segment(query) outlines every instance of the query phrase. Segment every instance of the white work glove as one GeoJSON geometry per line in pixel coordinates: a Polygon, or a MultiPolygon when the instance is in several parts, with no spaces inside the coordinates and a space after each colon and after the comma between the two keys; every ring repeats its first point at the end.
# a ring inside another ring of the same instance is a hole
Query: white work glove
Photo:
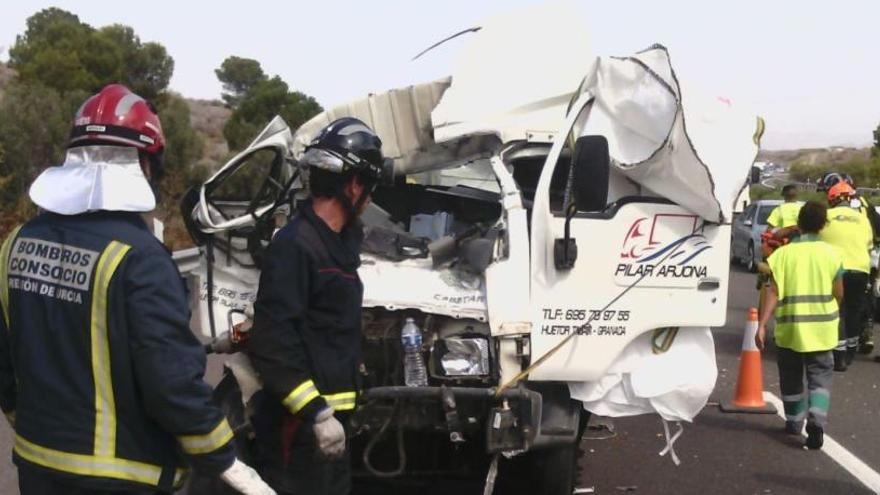
{"type": "Polygon", "coordinates": [[[343,426],[334,416],[334,412],[332,408],[326,407],[317,414],[313,428],[318,449],[321,455],[328,460],[336,460],[343,457],[345,450],[345,434],[343,426]]]}
{"type": "Polygon", "coordinates": [[[244,495],[276,495],[276,492],[263,481],[254,469],[236,459],[232,466],[225,470],[220,476],[221,480],[239,492],[244,495]]]}
{"type": "Polygon", "coordinates": [[[874,280],[873,289],[873,296],[876,298],[880,298],[880,276],[879,276],[874,280]]]}

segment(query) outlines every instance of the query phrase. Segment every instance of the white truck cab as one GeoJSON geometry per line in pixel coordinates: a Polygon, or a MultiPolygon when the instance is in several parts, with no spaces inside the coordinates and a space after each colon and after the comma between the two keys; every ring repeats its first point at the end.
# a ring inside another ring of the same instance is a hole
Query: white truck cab
{"type": "MultiPolygon", "coordinates": [[[[335,118],[353,115],[373,127],[383,140],[383,153],[395,160],[395,184],[378,188],[363,219],[366,232],[360,275],[364,284],[364,383],[352,421],[357,451],[356,472],[381,478],[473,469],[482,472],[492,455],[504,453],[512,458],[505,479],[519,488],[542,487],[542,493],[572,493],[576,446],[588,411],[574,398],[575,385],[605,383],[622,359],[640,363],[642,347],[663,339],[672,346],[677,332],[702,331],[724,324],[727,307],[731,213],[757,152],[759,120],[734,111],[724,99],[687,109],[666,49],[658,45],[628,58],[604,58],[577,51],[566,57],[583,63],[544,69],[543,77],[556,85],[537,95],[531,81],[518,83],[498,68],[516,50],[492,37],[518,31],[487,26],[468,54],[486,62],[443,80],[385,92],[327,110],[293,132],[277,117],[252,143],[188,198],[183,214],[204,255],[192,300],[203,334],[214,337],[243,320],[256,296],[261,251],[306,193],[296,159],[317,131],[335,118]],[[430,386],[403,387],[400,330],[406,317],[414,318],[422,332],[430,386]],[[390,428],[400,436],[397,449],[375,449],[390,428]],[[546,460],[551,458],[558,469],[547,473],[546,460]],[[504,55],[487,56],[503,44],[504,55]]],[[[242,355],[229,359],[229,379],[238,381],[245,407],[260,386],[242,355]]],[[[710,370],[692,370],[704,384],[714,385],[714,356],[708,336],[710,370]]],[[[654,410],[646,397],[623,397],[642,413],[654,410]]],[[[606,411],[594,389],[589,404],[606,411]]]]}

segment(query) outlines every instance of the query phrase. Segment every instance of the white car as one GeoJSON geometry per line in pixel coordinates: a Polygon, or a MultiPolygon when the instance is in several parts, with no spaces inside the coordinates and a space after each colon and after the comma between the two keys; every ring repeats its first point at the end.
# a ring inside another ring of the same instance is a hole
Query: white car
{"type": "Polygon", "coordinates": [[[752,272],[756,271],[757,265],[762,259],[762,241],[761,237],[767,228],[767,219],[776,207],[782,204],[782,200],[760,200],[751,204],[733,220],[730,252],[731,260],[742,263],[752,272]]]}

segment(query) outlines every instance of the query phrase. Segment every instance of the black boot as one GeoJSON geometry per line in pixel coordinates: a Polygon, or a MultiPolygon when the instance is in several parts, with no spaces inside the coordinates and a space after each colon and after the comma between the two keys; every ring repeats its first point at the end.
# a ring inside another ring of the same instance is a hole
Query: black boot
{"type": "Polygon", "coordinates": [[[815,450],[821,449],[824,443],[824,431],[822,427],[814,424],[807,424],[806,429],[808,436],[805,443],[808,449],[815,450]]]}
{"type": "Polygon", "coordinates": [[[857,347],[848,347],[846,353],[845,361],[848,368],[852,364],[856,355],[857,351],[857,347]]]}
{"type": "Polygon", "coordinates": [[[860,337],[859,346],[859,353],[864,354],[871,354],[874,348],[873,333],[873,322],[870,323],[871,326],[865,329],[860,337]]]}
{"type": "Polygon", "coordinates": [[[847,353],[843,351],[833,350],[834,366],[834,371],[843,372],[847,371],[846,354],[847,353]]]}

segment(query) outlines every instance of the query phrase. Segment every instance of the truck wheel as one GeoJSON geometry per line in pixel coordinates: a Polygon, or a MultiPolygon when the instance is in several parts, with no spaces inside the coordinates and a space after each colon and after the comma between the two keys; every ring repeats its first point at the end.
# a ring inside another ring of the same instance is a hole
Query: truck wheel
{"type": "Polygon", "coordinates": [[[578,416],[578,431],[575,441],[569,444],[541,450],[532,451],[514,458],[506,462],[502,462],[495,493],[500,494],[529,495],[568,495],[572,494],[579,480],[579,461],[584,452],[580,448],[582,436],[586,430],[590,414],[579,409],[578,416]]]}
{"type": "Polygon", "coordinates": [[[753,273],[757,271],[757,263],[755,259],[755,249],[754,244],[751,240],[748,246],[747,257],[747,268],[749,272],[753,273]]]}
{"type": "Polygon", "coordinates": [[[495,493],[501,494],[524,495],[570,495],[574,490],[577,479],[577,471],[578,449],[575,444],[558,447],[526,453],[503,464],[500,471],[495,493]]]}

